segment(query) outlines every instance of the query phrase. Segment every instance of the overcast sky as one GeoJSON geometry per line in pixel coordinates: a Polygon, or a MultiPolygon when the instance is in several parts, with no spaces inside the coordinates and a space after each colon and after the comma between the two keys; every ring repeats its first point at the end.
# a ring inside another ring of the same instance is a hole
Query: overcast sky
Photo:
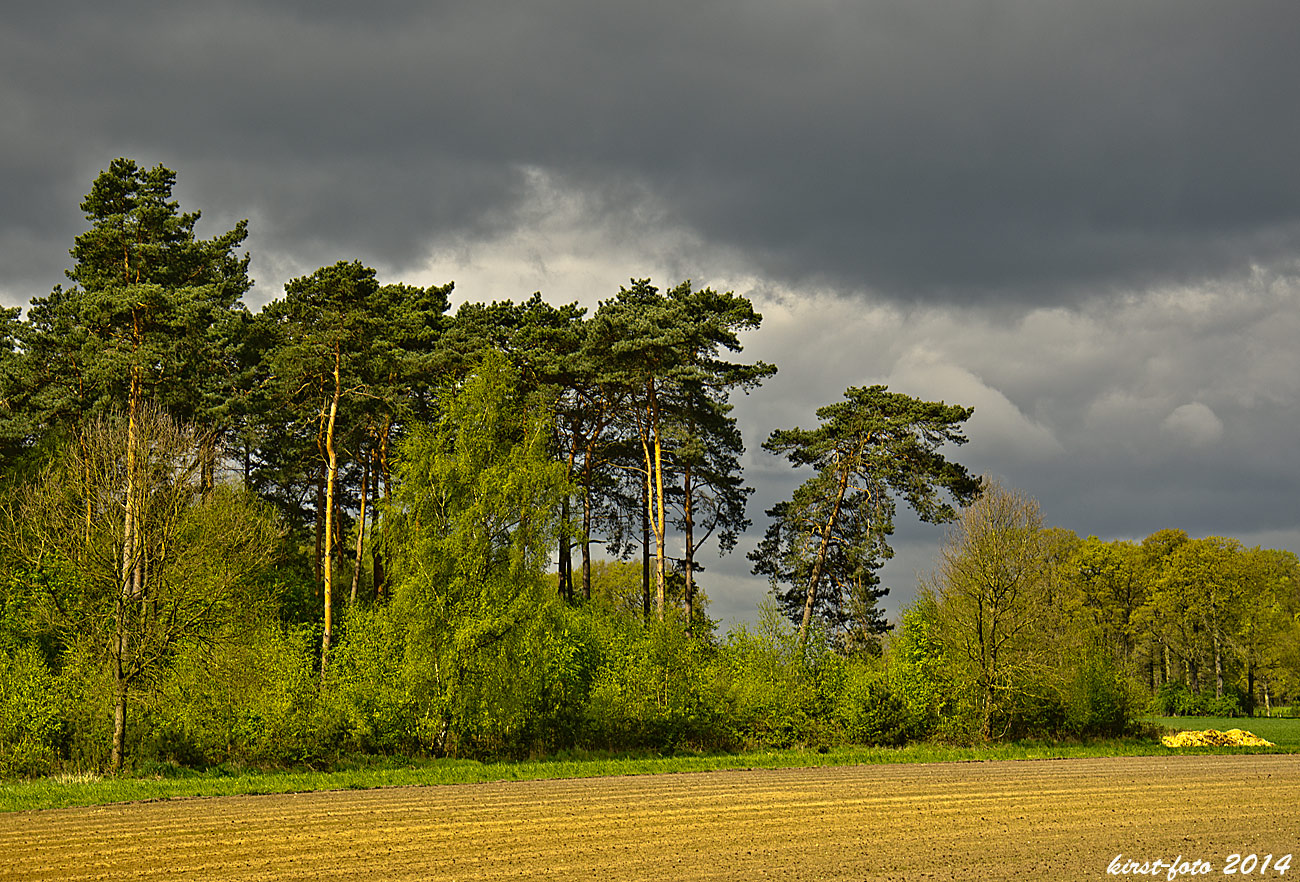
{"type": "MultiPolygon", "coordinates": [[[[739,405],[754,495],[752,536],[702,578],[717,617],[748,617],[766,589],[743,558],[766,524],[762,511],[790,491],[798,476],[758,447],[771,428],[814,424],[813,411],[851,386],[882,382],[899,392],[976,407],[959,461],[1038,498],[1049,523],[1105,538],[1140,538],[1162,527],[1300,551],[1300,51],[1300,5],[1291,0],[1044,0],[720,2],[390,2],[54,3],[9,8],[0,27],[0,301],[21,306],[63,280],[73,237],[86,227],[78,206],[95,176],[119,155],[175,169],[182,208],[203,211],[200,233],[209,237],[248,217],[254,308],[281,294],[285,280],[345,258],[375,266],[384,281],[456,282],[457,302],[543,296],[593,306],[635,276],[669,287],[684,279],[749,296],[766,318],[744,355],[777,363],[780,373],[739,405]]],[[[943,529],[904,524],[886,578],[895,614],[929,564],[943,529]]]]}

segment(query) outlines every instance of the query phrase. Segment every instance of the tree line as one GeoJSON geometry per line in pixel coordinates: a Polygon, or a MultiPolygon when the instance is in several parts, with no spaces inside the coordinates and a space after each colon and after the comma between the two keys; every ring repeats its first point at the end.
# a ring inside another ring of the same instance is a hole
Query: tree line
{"type": "Polygon", "coordinates": [[[1180,574],[1164,581],[1099,540],[1058,544],[1021,587],[976,602],[945,569],[892,638],[878,606],[898,499],[925,521],[958,523],[1004,494],[944,455],[962,442],[970,408],[918,400],[879,386],[852,389],[817,412],[817,428],[774,429],[763,447],[812,475],[774,509],[751,561],[771,581],[774,604],[757,632],[714,633],[697,555],[707,543],[729,552],[750,523],[732,395],[756,389],[777,367],[741,359],[741,335],[762,324],[748,299],[683,282],[665,290],[638,278],[592,310],[531,299],[450,306],[451,285],[384,284],[361,262],[344,260],[293,280],[258,313],[247,309],[246,223],[206,240],[172,196],[175,173],[119,158],[95,180],[82,206],[90,228],[74,240],[68,284],[0,316],[0,447],[7,576],[0,601],[1,774],[75,761],[121,769],[130,755],[175,761],[319,762],[349,750],[466,754],[592,746],[624,748],[928,737],[943,719],[982,720],[966,736],[993,737],[1016,728],[1030,693],[1059,710],[1081,688],[1064,673],[1080,655],[1042,660],[1086,632],[1104,689],[1079,701],[1119,706],[1118,715],[1046,713],[1040,730],[1122,731],[1142,688],[1183,709],[1213,692],[1247,710],[1293,692],[1295,661],[1280,651],[1296,588],[1294,555],[1164,538],[1180,574]],[[1032,618],[1036,629],[1056,620],[1060,634],[1007,625],[1061,584],[1073,586],[1072,607],[1049,601],[1032,618]]]}

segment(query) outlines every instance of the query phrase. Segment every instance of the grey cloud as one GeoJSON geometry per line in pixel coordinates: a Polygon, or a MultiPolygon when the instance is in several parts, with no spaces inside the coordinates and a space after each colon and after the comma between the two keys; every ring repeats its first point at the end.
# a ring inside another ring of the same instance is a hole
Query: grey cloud
{"type": "MultiPolygon", "coordinates": [[[[1294,433],[1300,418],[1296,341],[1300,283],[1300,121],[1293,92],[1300,79],[1300,9],[1292,0],[985,0],[981,2],[668,0],[660,3],[307,2],[202,4],[86,1],[17,6],[0,25],[0,165],[0,299],[17,305],[61,282],[73,237],[84,227],[77,205],[96,174],[118,155],[177,169],[181,204],[203,211],[205,236],[249,217],[256,304],[276,296],[284,280],[338,259],[364,259],[389,278],[446,282],[459,269],[484,283],[457,289],[474,300],[524,296],[539,286],[551,300],[606,298],[630,275],[694,280],[751,294],[768,319],[746,354],[779,364],[782,372],[737,408],[748,443],[755,523],[798,479],[757,447],[772,427],[812,423],[812,411],[854,384],[897,381],[899,391],[979,406],[960,460],[1039,497],[1049,521],[1086,534],[1140,537],[1165,526],[1259,541],[1295,541],[1294,433]]],[[[901,526],[899,540],[919,569],[942,531],[901,526]]],[[[740,592],[749,566],[736,554],[712,569],[740,592]]],[[[885,576],[900,594],[914,566],[904,561],[885,576]]]]}
{"type": "MultiPolygon", "coordinates": [[[[77,219],[50,191],[74,171],[89,177],[117,154],[148,156],[177,167],[205,210],[260,217],[268,248],[319,253],[351,246],[396,269],[416,265],[432,243],[510,226],[524,204],[517,169],[538,166],[634,223],[637,192],[653,195],[670,222],[746,255],[757,272],[802,285],[823,284],[914,300],[971,302],[1069,300],[1098,290],[1215,275],[1294,254],[1300,242],[1300,181],[1291,170],[1300,135],[1289,92],[1300,78],[1300,10],[1284,0],[1227,5],[1206,1],[1040,3],[1016,0],[960,5],[919,2],[763,4],[725,2],[616,5],[574,0],[550,4],[412,3],[350,4],[67,4],[23,12],[6,24],[3,103],[23,124],[0,158],[5,178],[25,181],[0,222],[5,257],[29,252],[15,228],[67,235],[77,219]]],[[[19,259],[17,273],[32,281],[64,259],[62,240],[46,254],[19,259]]]]}

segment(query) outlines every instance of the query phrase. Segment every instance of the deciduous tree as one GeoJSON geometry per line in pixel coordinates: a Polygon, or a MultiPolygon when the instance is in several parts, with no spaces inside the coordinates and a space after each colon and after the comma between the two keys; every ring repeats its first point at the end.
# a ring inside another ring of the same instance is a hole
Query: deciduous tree
{"type": "Polygon", "coordinates": [[[564,465],[550,457],[550,422],[521,394],[517,372],[500,355],[491,353],[447,400],[440,416],[430,427],[413,433],[401,445],[391,530],[398,549],[395,600],[409,630],[407,667],[427,706],[434,725],[429,737],[443,747],[466,727],[476,726],[481,716],[509,714],[513,699],[535,671],[526,656],[530,632],[538,626],[540,608],[555,595],[544,588],[550,550],[559,528],[559,503],[568,491],[564,465]]]}
{"type": "Polygon", "coordinates": [[[9,513],[7,531],[45,589],[45,616],[68,645],[82,647],[111,667],[114,697],[111,766],[120,770],[125,756],[128,698],[144,679],[168,664],[171,652],[181,641],[210,635],[256,599],[252,579],[269,561],[279,533],[271,516],[254,499],[226,486],[204,487],[204,451],[199,430],[178,424],[147,402],[131,417],[116,412],[92,421],[80,432],[81,443],[66,445],[64,458],[52,464],[18,509],[9,513]]]}
{"type": "Polygon", "coordinates": [[[1031,676],[1033,668],[1043,661],[1033,656],[1038,647],[1030,637],[1047,610],[1051,577],[1050,545],[1036,501],[991,483],[971,505],[962,511],[942,549],[933,587],[939,601],[940,630],[968,663],[978,703],[982,736],[991,737],[1000,711],[1031,676]]]}

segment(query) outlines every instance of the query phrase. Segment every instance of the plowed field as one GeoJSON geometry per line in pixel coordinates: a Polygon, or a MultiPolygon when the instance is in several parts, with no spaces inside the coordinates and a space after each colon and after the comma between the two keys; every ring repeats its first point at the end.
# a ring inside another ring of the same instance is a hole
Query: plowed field
{"type": "MultiPolygon", "coordinates": [[[[884,879],[1075,880],[1123,878],[1106,872],[1114,857],[1209,862],[1212,878],[1221,878],[1229,854],[1300,855],[1300,755],[1185,756],[748,771],[187,800],[0,815],[0,880],[138,879],[269,880],[306,879],[419,880],[521,878],[623,880],[884,879]]],[[[1300,862],[1285,875],[1300,876],[1300,862]]]]}

